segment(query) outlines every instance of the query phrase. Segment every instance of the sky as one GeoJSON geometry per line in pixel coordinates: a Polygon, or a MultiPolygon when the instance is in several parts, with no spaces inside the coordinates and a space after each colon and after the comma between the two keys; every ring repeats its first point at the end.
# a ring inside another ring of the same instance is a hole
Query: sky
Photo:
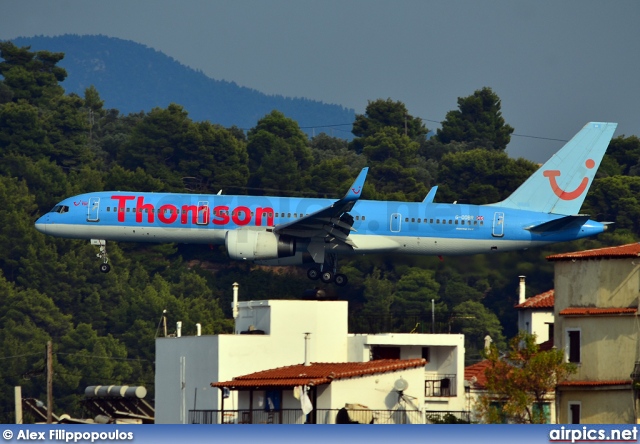
{"type": "Polygon", "coordinates": [[[544,162],[589,121],[619,122],[615,135],[640,135],[640,2],[636,0],[597,1],[593,0],[307,0],[0,0],[0,39],[7,40],[20,36],[78,34],[100,34],[140,43],[164,53],[214,79],[230,81],[269,94],[306,98],[344,106],[363,114],[369,101],[383,98],[403,102],[412,116],[423,118],[428,129],[437,129],[449,110],[458,110],[458,98],[465,97],[484,87],[490,87],[501,99],[503,117],[515,130],[507,150],[510,156],[544,162]]]}

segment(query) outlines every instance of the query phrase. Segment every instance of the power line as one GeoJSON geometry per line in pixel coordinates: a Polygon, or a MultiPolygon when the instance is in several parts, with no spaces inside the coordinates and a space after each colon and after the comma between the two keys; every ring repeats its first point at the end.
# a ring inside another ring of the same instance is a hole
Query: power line
{"type": "Polygon", "coordinates": [[[0,360],[4,360],[17,358],[29,356],[38,355],[43,355],[43,353],[41,352],[33,352],[35,353],[30,353],[18,355],[2,357],[0,357],[0,360]]]}

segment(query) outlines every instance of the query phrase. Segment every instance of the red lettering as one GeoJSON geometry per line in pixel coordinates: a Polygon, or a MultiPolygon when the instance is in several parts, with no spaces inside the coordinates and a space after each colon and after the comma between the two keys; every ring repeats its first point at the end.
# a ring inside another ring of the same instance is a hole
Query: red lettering
{"type": "Polygon", "coordinates": [[[251,220],[251,212],[248,207],[240,206],[235,209],[232,213],[232,218],[233,222],[240,226],[249,224],[251,220]],[[241,213],[245,215],[241,219],[241,213]]]}
{"type": "Polygon", "coordinates": [[[128,200],[132,200],[135,199],[135,196],[119,196],[113,195],[115,196],[111,196],[111,199],[116,200],[118,201],[117,210],[118,213],[117,218],[118,222],[124,222],[125,220],[125,213],[126,203],[128,200]]]}
{"type": "Polygon", "coordinates": [[[216,225],[225,225],[229,223],[230,219],[228,214],[229,210],[229,206],[216,206],[214,209],[214,218],[213,223],[216,225]]]}
{"type": "Polygon", "coordinates": [[[144,204],[144,196],[139,196],[137,200],[136,210],[136,223],[143,223],[143,211],[146,211],[148,215],[147,219],[148,223],[154,223],[154,206],[151,204],[144,204]]]}
{"type": "Polygon", "coordinates": [[[158,211],[158,218],[161,222],[166,224],[170,224],[176,221],[178,216],[177,211],[177,207],[171,204],[167,204],[160,207],[158,211]],[[167,212],[169,213],[167,218],[167,212]]]}
{"type": "Polygon", "coordinates": [[[274,226],[274,209],[267,207],[268,208],[257,207],[256,210],[256,226],[262,226],[263,218],[266,214],[267,220],[266,226],[274,226]]]}
{"type": "Polygon", "coordinates": [[[181,217],[181,224],[187,224],[189,223],[188,218],[188,213],[191,213],[191,223],[193,224],[197,224],[198,208],[197,206],[193,205],[184,205],[182,206],[181,217]]]}

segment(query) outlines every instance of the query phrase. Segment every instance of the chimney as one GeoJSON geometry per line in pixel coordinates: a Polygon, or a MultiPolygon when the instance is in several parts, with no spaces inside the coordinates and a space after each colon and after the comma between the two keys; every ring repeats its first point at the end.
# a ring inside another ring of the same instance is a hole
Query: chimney
{"type": "Polygon", "coordinates": [[[233,286],[233,298],[232,309],[233,317],[235,320],[238,316],[238,290],[239,284],[235,281],[232,286],[233,286]]]}
{"type": "Polygon", "coordinates": [[[526,298],[525,293],[525,276],[520,275],[522,276],[519,276],[519,296],[518,303],[520,304],[524,302],[525,302],[526,298]]]}
{"type": "Polygon", "coordinates": [[[310,366],[309,357],[309,337],[311,333],[307,332],[304,333],[305,337],[304,357],[304,366],[310,366]]]}

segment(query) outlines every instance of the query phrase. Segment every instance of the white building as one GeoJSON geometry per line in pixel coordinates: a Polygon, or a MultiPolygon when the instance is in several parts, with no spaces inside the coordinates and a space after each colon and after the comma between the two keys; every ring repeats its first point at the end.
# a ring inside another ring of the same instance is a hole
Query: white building
{"type": "MultiPolygon", "coordinates": [[[[380,359],[425,359],[423,386],[419,402],[428,411],[466,411],[463,380],[464,368],[464,336],[459,334],[394,334],[356,335],[348,333],[348,305],[346,301],[300,300],[263,300],[238,303],[238,314],[235,320],[235,334],[199,336],[164,337],[156,339],[156,354],[155,397],[156,423],[189,423],[189,410],[220,410],[223,402],[220,390],[211,387],[211,383],[231,380],[235,377],[271,369],[305,363],[305,358],[312,363],[333,363],[364,362],[380,359]]],[[[238,391],[232,391],[224,401],[224,409],[239,409],[238,391]]]]}
{"type": "Polygon", "coordinates": [[[554,315],[554,298],[555,293],[553,289],[526,299],[525,290],[525,277],[520,275],[519,299],[518,303],[515,307],[518,311],[518,327],[519,331],[524,331],[530,334],[536,334],[538,344],[549,341],[553,341],[554,315]]]}
{"type": "MultiPolygon", "coordinates": [[[[526,299],[525,276],[519,276],[519,291],[518,304],[514,306],[518,312],[518,329],[531,334],[535,334],[541,351],[551,349],[553,345],[554,325],[554,289],[542,293],[526,299]]],[[[482,419],[475,406],[481,396],[486,393],[487,380],[485,376],[485,371],[490,365],[489,360],[484,360],[465,368],[465,380],[467,388],[468,403],[471,407],[471,419],[479,423],[482,419]]],[[[542,407],[549,423],[556,423],[555,393],[548,393],[547,400],[542,407]]]]}

